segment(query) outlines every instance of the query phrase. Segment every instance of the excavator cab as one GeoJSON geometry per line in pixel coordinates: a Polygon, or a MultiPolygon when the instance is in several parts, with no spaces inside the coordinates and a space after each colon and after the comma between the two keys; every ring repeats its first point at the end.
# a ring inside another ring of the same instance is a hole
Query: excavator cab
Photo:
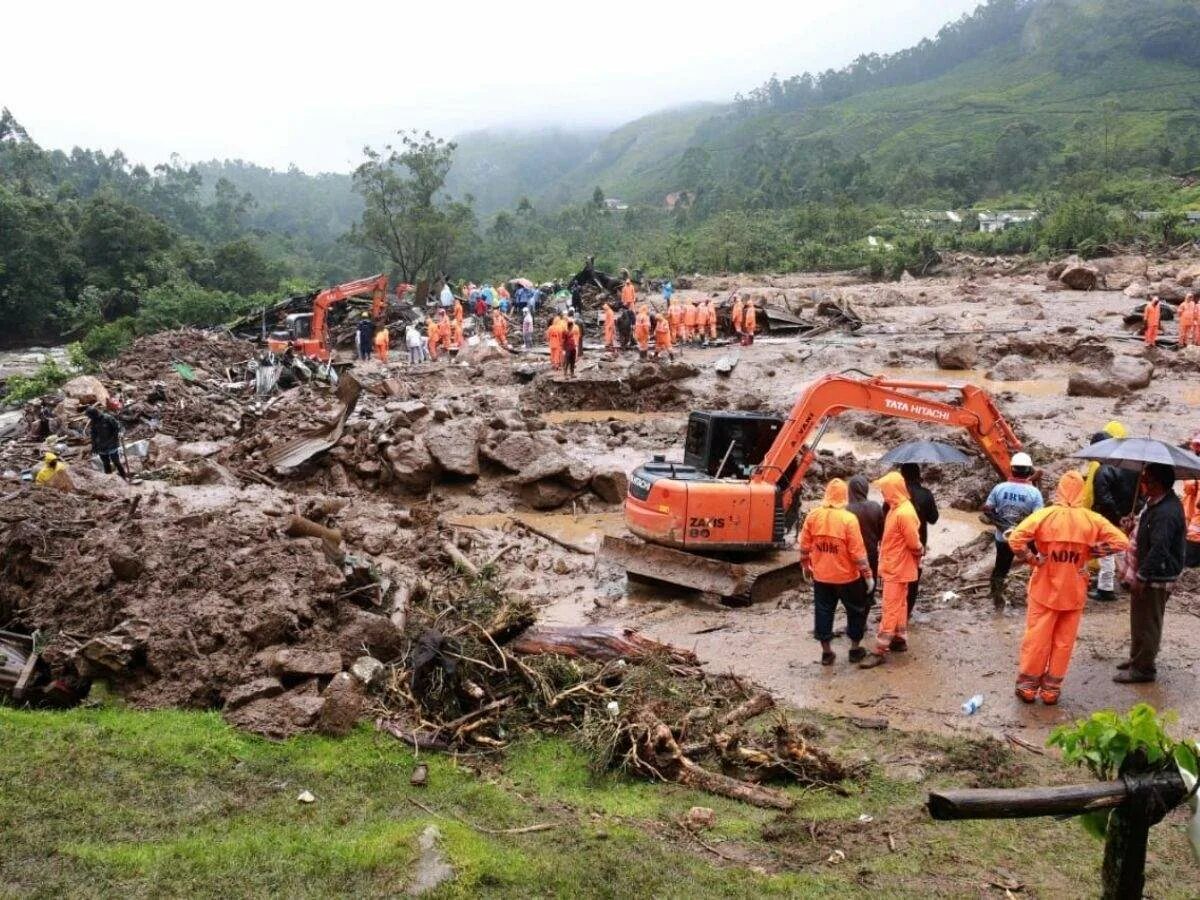
{"type": "Polygon", "coordinates": [[[784,420],[779,416],[737,411],[699,411],[690,413],[684,448],[684,464],[714,477],[748,477],[750,470],[761,462],[778,435],[784,420]]]}

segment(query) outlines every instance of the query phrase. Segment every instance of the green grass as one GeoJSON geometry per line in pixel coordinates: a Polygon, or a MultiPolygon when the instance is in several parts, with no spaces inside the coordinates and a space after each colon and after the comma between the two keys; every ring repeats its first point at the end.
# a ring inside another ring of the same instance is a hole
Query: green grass
{"type": "MultiPolygon", "coordinates": [[[[760,810],[669,785],[591,774],[581,751],[562,739],[528,738],[517,743],[502,762],[473,766],[441,756],[422,756],[431,768],[427,788],[411,788],[412,751],[364,726],[343,740],[307,736],[278,744],[234,731],[214,713],[132,711],[108,708],[44,714],[0,709],[0,896],[125,895],[275,896],[394,895],[403,892],[412,874],[420,832],[434,821],[456,875],[435,896],[878,896],[956,896],[976,893],[1000,869],[1011,872],[1042,895],[1094,895],[1101,848],[1070,822],[933,824],[920,809],[930,784],[966,783],[965,773],[936,774],[925,784],[889,780],[878,763],[849,796],[790,788],[799,803],[791,816],[760,810]],[[675,824],[693,804],[713,807],[718,825],[703,837],[707,850],[675,824]],[[550,822],[554,829],[519,835],[486,833],[550,822]],[[317,796],[311,806],[296,802],[302,789],[317,796]],[[835,848],[847,854],[844,863],[825,862],[835,848]]],[[[851,757],[912,758],[953,748],[943,740],[855,731],[828,720],[825,741],[851,757]]],[[[1150,891],[1155,897],[1186,896],[1189,870],[1177,821],[1153,832],[1150,891]]]]}

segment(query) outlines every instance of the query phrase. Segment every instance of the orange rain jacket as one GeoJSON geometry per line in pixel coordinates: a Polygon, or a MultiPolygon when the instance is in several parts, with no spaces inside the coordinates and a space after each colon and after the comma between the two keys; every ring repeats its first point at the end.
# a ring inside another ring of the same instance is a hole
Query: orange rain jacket
{"type": "Polygon", "coordinates": [[[816,581],[831,584],[847,584],[869,575],[870,571],[865,546],[857,517],[846,509],[848,501],[848,487],[844,480],[836,478],[828,483],[822,505],[809,513],[804,520],[800,536],[800,562],[816,581]]]}
{"type": "Polygon", "coordinates": [[[1075,610],[1084,608],[1088,583],[1086,564],[1091,558],[1124,550],[1130,545],[1127,536],[1101,516],[1083,507],[1084,479],[1078,472],[1068,470],[1059,481],[1053,504],[1033,513],[1015,527],[1009,537],[1009,545],[1018,557],[1029,557],[1029,544],[1035,541],[1038,557],[1034,561],[1035,571],[1030,581],[1028,595],[1031,600],[1056,610],[1075,610]]]}
{"type": "Polygon", "coordinates": [[[756,328],[756,308],[752,302],[746,305],[743,316],[743,331],[749,334],[754,335],[756,328]]]}
{"type": "Polygon", "coordinates": [[[679,337],[683,323],[683,309],[675,300],[671,300],[668,305],[667,316],[673,336],[679,337]]]}
{"type": "Polygon", "coordinates": [[[882,494],[888,510],[879,549],[879,575],[883,582],[912,582],[918,578],[918,564],[922,554],[922,546],[920,536],[920,522],[902,475],[893,470],[874,483],[882,494]]]}
{"type": "Polygon", "coordinates": [[[689,300],[684,307],[683,319],[685,328],[691,331],[696,328],[698,320],[698,311],[696,306],[693,301],[689,300]]]}
{"type": "Polygon", "coordinates": [[[461,302],[457,297],[454,299],[453,310],[453,319],[460,324],[463,320],[463,307],[461,302]]]}
{"type": "Polygon", "coordinates": [[[1187,541],[1193,543],[1200,543],[1200,480],[1186,481],[1183,492],[1183,504],[1187,529],[1186,536],[1187,541]]]}
{"type": "Polygon", "coordinates": [[[636,288],[631,281],[626,281],[621,289],[621,301],[627,307],[632,307],[636,300],[636,288]]]}
{"type": "Polygon", "coordinates": [[[604,343],[606,347],[613,345],[615,338],[615,316],[612,307],[608,302],[603,305],[603,329],[604,343]]]}
{"type": "Polygon", "coordinates": [[[660,315],[657,319],[655,329],[655,334],[656,350],[660,352],[669,352],[672,347],[672,342],[670,328],[666,315],[660,315]]]}
{"type": "Polygon", "coordinates": [[[739,296],[734,302],[731,315],[732,324],[735,331],[741,331],[743,322],[743,303],[739,296]]]}

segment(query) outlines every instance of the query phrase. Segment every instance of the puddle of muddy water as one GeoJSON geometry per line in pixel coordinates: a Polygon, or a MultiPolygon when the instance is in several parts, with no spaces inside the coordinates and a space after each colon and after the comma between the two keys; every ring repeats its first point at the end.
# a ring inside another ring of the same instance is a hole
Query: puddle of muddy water
{"type": "Polygon", "coordinates": [[[991,393],[1009,391],[1031,397],[1065,396],[1070,371],[1057,371],[1051,376],[1033,379],[1009,381],[999,381],[986,378],[984,370],[972,369],[955,370],[902,368],[882,369],[879,374],[890,378],[938,382],[950,384],[966,382],[986,389],[991,393]]]}
{"type": "Polygon", "coordinates": [[[551,534],[556,538],[585,552],[593,552],[598,549],[604,534],[622,534],[624,530],[624,516],[622,512],[594,513],[575,515],[567,513],[508,512],[472,515],[466,514],[446,517],[445,522],[452,527],[464,527],[488,530],[504,530],[512,523],[524,525],[534,532],[542,531],[551,534]]]}

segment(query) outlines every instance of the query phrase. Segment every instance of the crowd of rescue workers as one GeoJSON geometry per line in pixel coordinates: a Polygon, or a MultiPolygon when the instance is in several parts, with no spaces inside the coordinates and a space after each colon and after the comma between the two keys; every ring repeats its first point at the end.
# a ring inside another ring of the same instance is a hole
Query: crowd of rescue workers
{"type": "MultiPolygon", "coordinates": [[[[1094,462],[1062,475],[1050,503],[1045,502],[1031,457],[1022,451],[1011,458],[1011,476],[991,489],[982,514],[995,528],[990,594],[997,613],[1006,611],[1005,583],[1015,562],[1030,565],[1025,630],[1019,653],[1015,694],[1026,703],[1058,704],[1087,600],[1114,602],[1120,585],[1130,593],[1130,653],[1113,678],[1121,684],[1155,681],[1167,601],[1184,568],[1200,567],[1200,480],[1186,481],[1182,498],[1175,493],[1176,473],[1172,466],[1152,462],[1139,470],[1094,462]]],[[[891,653],[908,651],[908,627],[918,596],[929,526],[938,522],[938,507],[916,464],[908,462],[873,483],[885,502],[870,500],[870,484],[864,475],[829,481],[822,503],[806,515],[798,536],[800,564],[813,593],[814,636],[821,645],[821,665],[834,665],[834,618],[839,601],[844,609],[850,662],[866,669],[881,665],[891,653]],[[874,644],[864,647],[868,617],[879,587],[882,609],[874,644]]],[[[545,336],[552,368],[571,378],[584,345],[578,294],[566,291],[546,296],[532,285],[515,290],[464,283],[457,294],[445,282],[429,303],[437,312],[405,326],[405,343],[411,365],[456,355],[464,345],[464,317],[470,312],[477,326],[490,318],[492,338],[507,350],[510,314],[519,317],[522,348],[534,347],[533,317],[540,303],[554,304],[545,336]]],[[[638,301],[638,284],[624,271],[617,304],[603,301],[598,318],[606,354],[636,348],[640,355],[671,355],[680,345],[705,344],[717,338],[717,317],[713,300],[678,302],[670,281],[661,284],[661,307],[638,301]]],[[[120,424],[112,412],[93,406],[86,409],[92,446],[105,472],[130,480],[119,453],[120,424]]],[[[389,362],[390,334],[365,315],[354,334],[358,358],[389,362]]],[[[756,305],[734,294],[730,321],[738,343],[752,344],[757,328],[756,305]]],[[[1191,293],[1178,309],[1179,346],[1200,345],[1200,309],[1191,293]]],[[[1148,347],[1157,344],[1161,322],[1160,300],[1153,296],[1144,309],[1143,334],[1148,347]]],[[[67,466],[51,452],[36,475],[37,484],[49,484],[67,466]]],[[[1092,442],[1127,437],[1126,429],[1114,420],[1093,436],[1092,442]]],[[[1188,442],[1192,452],[1200,453],[1199,433],[1188,442]]]]}

